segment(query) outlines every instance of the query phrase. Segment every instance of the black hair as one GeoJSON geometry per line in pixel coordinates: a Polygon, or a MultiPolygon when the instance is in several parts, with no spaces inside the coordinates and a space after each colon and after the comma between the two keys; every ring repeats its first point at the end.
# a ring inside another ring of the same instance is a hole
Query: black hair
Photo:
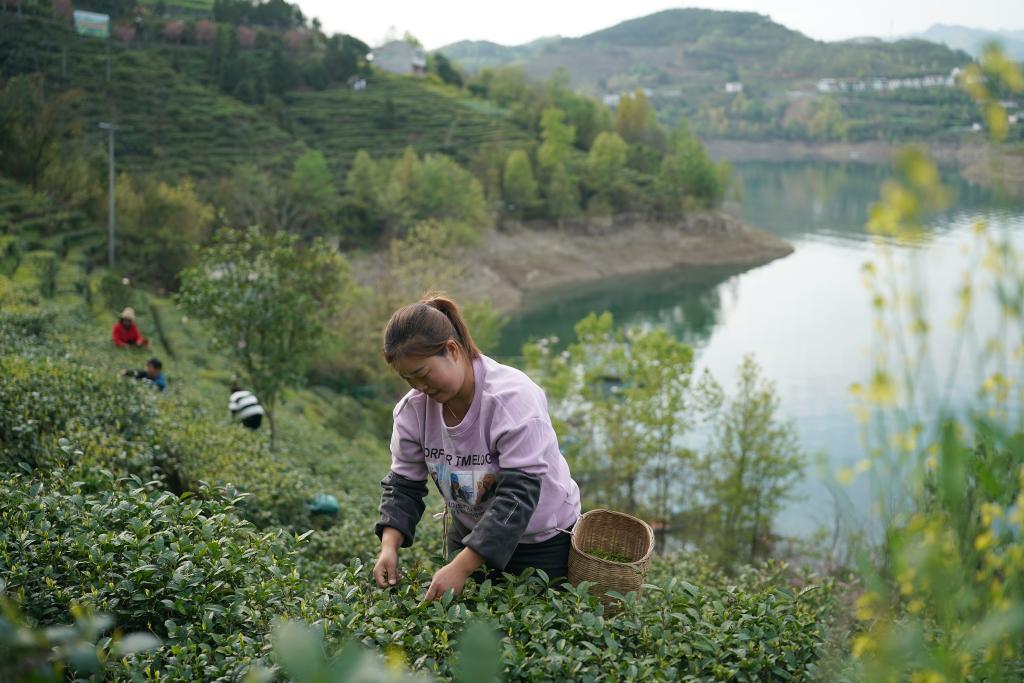
{"type": "Polygon", "coordinates": [[[146,365],[150,365],[158,370],[162,370],[162,363],[158,358],[154,357],[148,360],[146,365]]]}

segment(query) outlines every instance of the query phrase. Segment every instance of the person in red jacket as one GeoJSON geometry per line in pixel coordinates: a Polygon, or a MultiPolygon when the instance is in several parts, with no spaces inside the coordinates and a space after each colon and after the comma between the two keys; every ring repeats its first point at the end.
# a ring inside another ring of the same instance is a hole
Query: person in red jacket
{"type": "Polygon", "coordinates": [[[112,329],[112,338],[113,342],[118,348],[135,347],[143,348],[148,347],[149,343],[148,339],[142,336],[135,322],[135,313],[132,307],[127,307],[121,312],[119,321],[115,323],[112,329]]]}

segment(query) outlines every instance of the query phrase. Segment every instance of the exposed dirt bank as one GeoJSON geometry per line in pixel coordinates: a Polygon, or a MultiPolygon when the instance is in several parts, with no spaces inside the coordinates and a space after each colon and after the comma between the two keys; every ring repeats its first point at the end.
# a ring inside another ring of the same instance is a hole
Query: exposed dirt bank
{"type": "Polygon", "coordinates": [[[757,266],[792,253],[793,247],[783,240],[720,211],[694,212],[672,221],[656,221],[637,216],[621,215],[610,217],[565,220],[560,226],[546,222],[508,223],[494,231],[469,255],[473,265],[464,290],[490,299],[497,309],[507,313],[521,307],[525,294],[567,285],[688,266],[757,266]]]}

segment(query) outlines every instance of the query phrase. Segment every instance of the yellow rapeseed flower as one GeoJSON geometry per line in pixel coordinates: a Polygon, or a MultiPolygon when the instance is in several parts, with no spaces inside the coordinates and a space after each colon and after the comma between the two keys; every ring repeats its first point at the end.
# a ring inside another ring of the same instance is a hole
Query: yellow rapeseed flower
{"type": "Polygon", "coordinates": [[[876,650],[876,646],[872,637],[868,634],[863,634],[856,637],[853,642],[852,649],[852,656],[859,659],[864,654],[873,652],[876,650]]]}
{"type": "Polygon", "coordinates": [[[839,468],[837,475],[837,481],[844,486],[848,486],[853,483],[855,476],[854,469],[844,466],[839,468]]]}

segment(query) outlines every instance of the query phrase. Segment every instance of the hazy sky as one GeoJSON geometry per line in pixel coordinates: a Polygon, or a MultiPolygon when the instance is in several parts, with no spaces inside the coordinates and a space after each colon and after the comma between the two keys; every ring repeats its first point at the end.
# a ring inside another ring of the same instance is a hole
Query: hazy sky
{"type": "Polygon", "coordinates": [[[463,39],[489,40],[505,44],[519,44],[544,36],[558,35],[574,37],[664,9],[689,6],[726,10],[751,11],[768,15],[775,21],[819,40],[833,40],[870,35],[883,37],[922,31],[934,23],[958,24],[988,29],[1024,29],[1024,0],[864,0],[831,2],[824,0],[709,0],[693,5],[653,0],[629,0],[618,2],[595,0],[376,0],[360,3],[344,3],[333,0],[297,0],[305,15],[320,17],[326,31],[350,33],[374,46],[383,41],[393,27],[399,37],[408,30],[430,50],[463,39]]]}

